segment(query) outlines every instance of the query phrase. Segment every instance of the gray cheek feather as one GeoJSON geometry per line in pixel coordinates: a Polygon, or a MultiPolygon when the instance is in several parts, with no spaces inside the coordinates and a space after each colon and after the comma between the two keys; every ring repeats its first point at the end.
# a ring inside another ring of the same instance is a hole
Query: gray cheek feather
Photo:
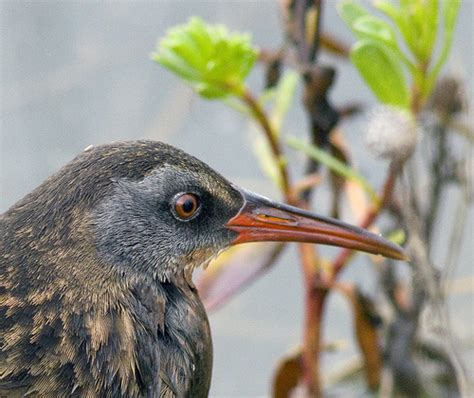
{"type": "Polygon", "coordinates": [[[121,183],[117,185],[115,193],[95,209],[96,231],[96,243],[98,252],[105,261],[115,266],[125,267],[125,271],[132,269],[136,271],[150,273],[159,273],[161,267],[165,266],[176,253],[182,249],[181,245],[173,239],[174,232],[169,225],[165,225],[159,219],[155,211],[149,203],[143,192],[136,192],[131,184],[121,183]]]}
{"type": "Polygon", "coordinates": [[[120,268],[121,272],[133,272],[146,273],[161,281],[169,281],[182,274],[186,270],[192,270],[206,261],[228,246],[229,242],[225,239],[221,239],[221,234],[201,229],[198,240],[194,232],[184,226],[180,228],[173,219],[166,214],[159,215],[157,204],[159,200],[154,193],[138,184],[130,182],[118,182],[114,194],[98,205],[94,211],[95,227],[95,236],[97,251],[107,264],[120,268]]]}

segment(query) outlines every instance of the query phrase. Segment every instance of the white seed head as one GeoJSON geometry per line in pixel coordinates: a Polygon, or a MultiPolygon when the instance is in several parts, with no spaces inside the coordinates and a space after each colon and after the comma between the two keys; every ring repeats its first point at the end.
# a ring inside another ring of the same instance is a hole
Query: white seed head
{"type": "Polygon", "coordinates": [[[418,127],[415,119],[409,112],[402,109],[384,105],[379,105],[370,112],[369,116],[365,141],[368,148],[375,156],[392,160],[403,161],[410,157],[416,146],[418,139],[418,127]]]}

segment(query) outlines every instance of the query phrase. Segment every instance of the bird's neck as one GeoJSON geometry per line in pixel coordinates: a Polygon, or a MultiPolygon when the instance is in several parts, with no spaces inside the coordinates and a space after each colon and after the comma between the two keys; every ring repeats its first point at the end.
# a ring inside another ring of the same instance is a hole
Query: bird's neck
{"type": "Polygon", "coordinates": [[[126,287],[129,296],[128,307],[135,322],[147,325],[157,331],[157,345],[160,349],[161,377],[172,386],[178,396],[207,396],[212,372],[212,344],[210,330],[207,316],[196,289],[188,283],[185,275],[170,282],[162,282],[142,276],[138,279],[132,278],[127,282],[126,287]]]}

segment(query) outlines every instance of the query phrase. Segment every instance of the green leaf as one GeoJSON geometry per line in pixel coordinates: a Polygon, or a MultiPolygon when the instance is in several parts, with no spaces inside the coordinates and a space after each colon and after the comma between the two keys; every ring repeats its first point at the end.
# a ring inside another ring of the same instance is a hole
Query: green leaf
{"type": "Polygon", "coordinates": [[[436,40],[438,30],[439,22],[439,0],[426,0],[423,5],[424,5],[424,11],[422,12],[423,18],[423,33],[419,39],[422,50],[425,55],[426,59],[431,59],[436,40]]]}
{"type": "Polygon", "coordinates": [[[416,57],[418,52],[417,45],[419,34],[417,32],[419,26],[415,26],[416,21],[412,20],[411,9],[412,4],[419,0],[400,1],[400,8],[396,7],[390,0],[375,0],[374,6],[382,12],[393,21],[402,35],[406,44],[416,57]]]}
{"type": "MultiPolygon", "coordinates": [[[[352,29],[359,39],[367,39],[376,41],[384,44],[393,49],[396,55],[410,70],[413,74],[415,67],[399,48],[395,32],[392,26],[383,20],[370,14],[363,8],[351,1],[347,1],[339,4],[338,10],[341,17],[352,29]]],[[[381,0],[375,0],[374,5],[383,12],[397,25],[402,18],[398,9],[393,6],[389,1],[381,0]]]]}
{"type": "Polygon", "coordinates": [[[396,56],[393,50],[372,40],[362,40],[355,45],[351,51],[351,60],[358,69],[362,76],[379,100],[383,103],[406,108],[409,106],[410,100],[409,90],[406,83],[400,60],[396,56]]]}
{"type": "Polygon", "coordinates": [[[264,175],[270,179],[277,187],[281,189],[283,185],[283,183],[279,169],[278,162],[273,155],[272,151],[266,138],[263,134],[256,133],[251,135],[253,139],[252,146],[253,151],[259,163],[259,165],[264,175]]]}
{"type": "Polygon", "coordinates": [[[275,102],[271,112],[270,119],[273,129],[276,133],[278,135],[281,129],[285,115],[287,114],[289,108],[292,103],[298,81],[299,77],[298,73],[292,71],[286,73],[280,80],[278,85],[276,89],[276,93],[275,102]]]}
{"type": "Polygon", "coordinates": [[[456,23],[457,17],[461,3],[461,0],[443,0],[443,9],[445,29],[445,36],[452,36],[456,23]]]}
{"type": "Polygon", "coordinates": [[[373,5],[390,18],[395,24],[402,35],[407,46],[420,63],[425,63],[429,62],[435,42],[438,25],[438,0],[400,0],[398,8],[391,2],[387,0],[376,0],[373,5]]]}
{"type": "Polygon", "coordinates": [[[187,24],[177,26],[169,30],[166,35],[159,43],[151,58],[186,81],[202,96],[210,99],[223,98],[232,95],[239,95],[245,88],[245,79],[254,65],[257,55],[257,50],[252,44],[249,35],[245,34],[229,32],[226,27],[219,25],[207,25],[201,19],[194,17],[187,24]]]}
{"type": "Polygon", "coordinates": [[[444,29],[443,46],[439,58],[429,76],[425,94],[427,96],[430,94],[443,65],[448,57],[450,51],[460,5],[462,0],[443,0],[444,29]]]}
{"type": "Polygon", "coordinates": [[[375,0],[374,3],[374,7],[378,9],[382,12],[388,17],[396,24],[398,25],[398,20],[399,20],[401,16],[400,14],[400,10],[393,5],[393,3],[387,0],[375,0]]]}
{"type": "Polygon", "coordinates": [[[362,7],[354,2],[349,0],[338,4],[338,12],[340,16],[348,26],[352,29],[354,29],[353,24],[361,17],[370,15],[367,10],[362,7]]]}
{"type": "Polygon", "coordinates": [[[368,181],[359,173],[338,159],[327,152],[315,146],[309,144],[295,137],[291,136],[287,138],[288,145],[297,150],[302,152],[314,160],[326,166],[334,172],[347,179],[357,182],[366,192],[374,203],[378,203],[378,197],[375,191],[368,181]]]}
{"type": "Polygon", "coordinates": [[[392,231],[385,237],[392,242],[397,244],[400,245],[404,244],[406,241],[406,234],[404,230],[402,229],[397,229],[392,231]]]}
{"type": "Polygon", "coordinates": [[[433,48],[435,42],[438,25],[438,0],[411,0],[401,2],[401,13],[405,20],[405,25],[404,29],[409,32],[409,37],[404,33],[406,42],[414,54],[421,63],[428,63],[431,57],[433,48]]]}
{"type": "Polygon", "coordinates": [[[401,28],[402,34],[404,35],[406,43],[410,48],[415,56],[422,62],[426,61],[425,57],[424,57],[420,48],[420,39],[423,34],[423,13],[424,11],[420,0],[414,0],[406,1],[400,1],[400,11],[404,22],[401,28]]]}
{"type": "Polygon", "coordinates": [[[222,100],[224,104],[236,111],[249,118],[253,118],[253,115],[251,111],[248,106],[247,106],[243,103],[238,98],[229,96],[222,100]]]}
{"type": "Polygon", "coordinates": [[[263,90],[258,99],[258,101],[262,108],[275,99],[276,93],[276,88],[274,87],[270,87],[263,90]]]}
{"type": "Polygon", "coordinates": [[[353,28],[360,38],[364,39],[371,39],[382,43],[391,47],[396,48],[397,46],[395,33],[390,25],[384,21],[376,17],[370,15],[366,15],[356,19],[353,25],[353,28]]]}

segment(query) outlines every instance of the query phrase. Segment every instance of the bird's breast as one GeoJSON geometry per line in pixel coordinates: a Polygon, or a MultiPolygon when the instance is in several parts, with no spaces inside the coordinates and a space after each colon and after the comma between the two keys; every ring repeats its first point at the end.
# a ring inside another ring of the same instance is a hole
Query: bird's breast
{"type": "Polygon", "coordinates": [[[178,392],[186,396],[199,397],[207,397],[212,373],[212,343],[208,320],[202,303],[195,289],[186,285],[178,288],[175,284],[163,284],[167,297],[167,303],[163,335],[164,344],[162,348],[162,371],[165,379],[168,378],[178,392]]]}

